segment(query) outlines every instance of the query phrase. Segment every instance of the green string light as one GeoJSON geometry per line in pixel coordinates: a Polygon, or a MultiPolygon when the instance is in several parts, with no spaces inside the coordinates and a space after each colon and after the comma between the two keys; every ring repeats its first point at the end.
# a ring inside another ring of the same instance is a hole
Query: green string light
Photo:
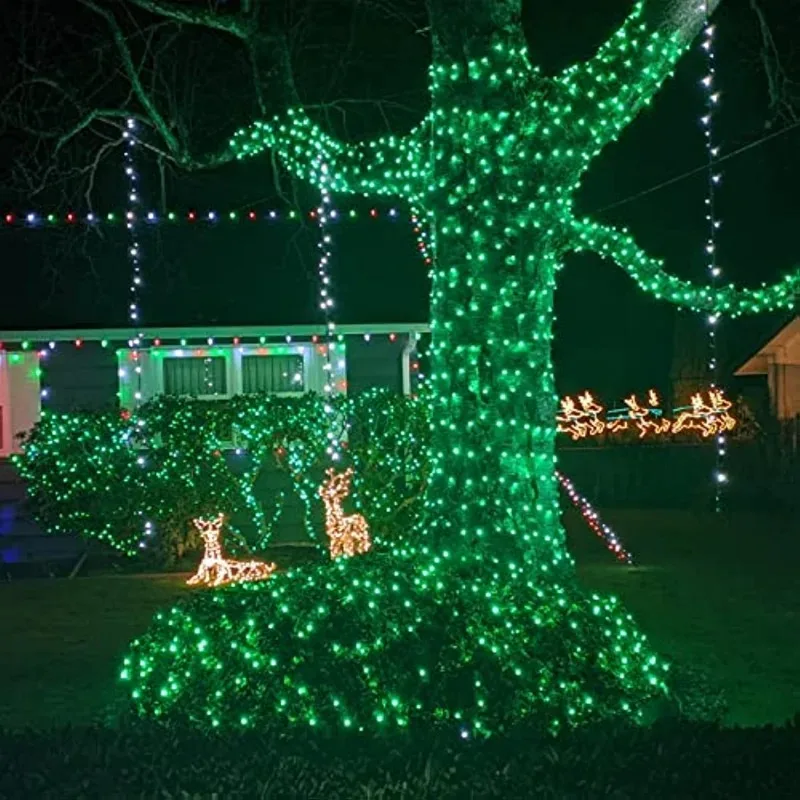
{"type": "Polygon", "coordinates": [[[670,74],[704,15],[688,3],[675,36],[648,22],[643,1],[592,59],[547,79],[528,61],[515,0],[476,3],[467,16],[477,23],[467,49],[452,45],[450,32],[435,22],[430,114],[411,134],[352,145],[336,141],[299,109],[239,131],[231,143],[241,159],[271,149],[294,175],[336,193],[399,195],[423,213],[435,243],[432,262],[429,479],[422,518],[389,558],[374,553],[321,567],[299,569],[265,582],[198,596],[159,618],[145,637],[133,645],[122,672],[136,710],[143,714],[221,727],[261,725],[270,722],[373,731],[422,723],[454,726],[464,736],[492,734],[532,715],[550,730],[620,714],[639,720],[649,702],[664,693],[664,667],[615,600],[585,595],[578,587],[560,523],[554,447],[557,403],[551,356],[555,278],[566,254],[587,249],[614,260],[649,293],[686,307],[733,315],[787,307],[798,284],[796,277],[756,290],[698,287],[670,275],[623,232],[573,216],[574,194],[595,156],[620,134],[670,74]]]}

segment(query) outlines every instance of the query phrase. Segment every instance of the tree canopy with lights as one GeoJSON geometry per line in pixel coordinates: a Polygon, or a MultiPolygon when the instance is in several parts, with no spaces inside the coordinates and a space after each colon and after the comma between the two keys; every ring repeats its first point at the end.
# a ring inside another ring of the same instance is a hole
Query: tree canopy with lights
{"type": "Polygon", "coordinates": [[[276,577],[272,581],[197,598],[161,617],[147,636],[134,645],[123,673],[141,713],[184,716],[213,725],[253,725],[275,717],[297,724],[373,730],[422,721],[456,725],[465,736],[501,730],[528,716],[552,730],[582,721],[625,714],[637,719],[665,689],[663,665],[614,599],[585,594],[577,587],[559,519],[554,447],[557,404],[551,356],[554,289],[559,268],[569,252],[594,251],[623,268],[645,292],[697,311],[735,315],[789,307],[799,284],[797,275],[761,289],[705,288],[671,275],[626,232],[573,214],[575,190],[595,158],[653,98],[717,3],[692,0],[643,0],[592,58],[547,78],[528,54],[521,24],[521,0],[428,0],[433,46],[429,113],[410,134],[353,144],[335,140],[293,102],[292,75],[267,2],[242,3],[240,13],[195,12],[188,3],[135,0],[137,5],[170,18],[220,28],[237,37],[277,83],[287,110],[236,132],[231,145],[241,160],[272,150],[294,175],[336,193],[393,194],[424,210],[435,243],[431,308],[431,474],[422,524],[391,559],[369,555],[276,577]]]}

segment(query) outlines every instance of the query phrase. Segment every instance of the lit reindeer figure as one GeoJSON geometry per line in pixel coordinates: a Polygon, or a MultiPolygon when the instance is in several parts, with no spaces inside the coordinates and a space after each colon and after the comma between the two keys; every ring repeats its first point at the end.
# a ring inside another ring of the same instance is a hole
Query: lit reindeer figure
{"type": "Polygon", "coordinates": [[[588,391],[578,397],[582,410],[588,419],[588,430],[590,435],[601,435],[605,429],[606,425],[599,417],[603,410],[603,406],[598,403],[590,392],[588,391]]]}
{"type": "Polygon", "coordinates": [[[325,507],[325,518],[326,532],[330,541],[329,545],[331,557],[350,556],[367,552],[371,546],[368,525],[364,517],[360,514],[344,515],[341,504],[344,498],[348,496],[353,469],[349,468],[344,472],[337,475],[332,467],[325,472],[328,478],[318,490],[325,507]]]}
{"type": "Polygon", "coordinates": [[[659,399],[654,389],[648,391],[648,407],[640,406],[634,393],[624,401],[628,409],[629,416],[634,422],[639,431],[639,438],[643,438],[650,432],[656,435],[661,435],[668,432],[671,424],[669,420],[659,419],[654,410],[659,410],[659,399]]]}
{"type": "Polygon", "coordinates": [[[200,533],[204,543],[204,554],[196,573],[186,582],[191,585],[202,584],[214,587],[233,582],[243,582],[263,580],[269,577],[276,568],[276,564],[257,561],[240,561],[223,558],[220,539],[224,516],[221,512],[214,519],[195,518],[193,523],[200,533]]]}
{"type": "Polygon", "coordinates": [[[714,388],[708,392],[709,401],[707,404],[701,393],[694,394],[690,400],[691,404],[690,409],[682,411],[673,427],[673,432],[678,433],[684,430],[698,430],[705,439],[728,431],[736,427],[736,419],[729,414],[732,403],[725,398],[722,391],[714,388]]]}
{"type": "Polygon", "coordinates": [[[571,438],[575,441],[586,437],[588,432],[588,425],[583,421],[587,414],[576,405],[575,401],[572,397],[568,396],[560,400],[560,410],[556,417],[557,427],[557,431],[570,434],[571,438]]]}

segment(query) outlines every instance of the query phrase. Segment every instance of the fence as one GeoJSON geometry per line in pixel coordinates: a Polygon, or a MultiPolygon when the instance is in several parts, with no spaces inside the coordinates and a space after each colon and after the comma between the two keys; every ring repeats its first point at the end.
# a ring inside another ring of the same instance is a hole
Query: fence
{"type": "MultiPolygon", "coordinates": [[[[706,509],[710,507],[714,493],[713,479],[716,461],[715,447],[712,441],[684,444],[656,441],[649,443],[636,441],[622,444],[562,444],[558,450],[559,467],[594,504],[605,507],[642,508],[706,509]]],[[[800,417],[773,427],[752,440],[730,442],[725,462],[725,473],[730,477],[725,487],[727,507],[734,510],[756,510],[768,507],[776,511],[800,511],[800,417]]]]}

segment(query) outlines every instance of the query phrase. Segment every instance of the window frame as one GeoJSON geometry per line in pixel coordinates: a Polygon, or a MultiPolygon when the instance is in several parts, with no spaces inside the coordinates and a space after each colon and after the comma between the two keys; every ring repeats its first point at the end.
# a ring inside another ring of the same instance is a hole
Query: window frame
{"type": "Polygon", "coordinates": [[[270,348],[266,346],[253,348],[240,346],[236,348],[234,355],[235,372],[237,379],[237,389],[236,394],[248,395],[265,393],[270,396],[283,397],[299,397],[310,391],[309,386],[310,354],[308,347],[297,346],[293,352],[283,353],[272,353],[268,352],[270,348]],[[302,361],[302,387],[296,390],[259,392],[245,392],[243,384],[244,380],[244,359],[250,357],[263,358],[284,357],[299,357],[302,361]]]}
{"type": "Polygon", "coordinates": [[[159,388],[158,395],[174,397],[185,397],[198,400],[211,401],[228,399],[232,396],[231,389],[231,365],[230,360],[225,353],[213,353],[209,352],[203,355],[199,355],[195,352],[179,355],[171,353],[162,355],[159,360],[159,388]],[[166,379],[166,360],[183,361],[221,358],[224,363],[223,373],[225,377],[225,391],[212,394],[167,394],[165,389],[166,379]]]}

